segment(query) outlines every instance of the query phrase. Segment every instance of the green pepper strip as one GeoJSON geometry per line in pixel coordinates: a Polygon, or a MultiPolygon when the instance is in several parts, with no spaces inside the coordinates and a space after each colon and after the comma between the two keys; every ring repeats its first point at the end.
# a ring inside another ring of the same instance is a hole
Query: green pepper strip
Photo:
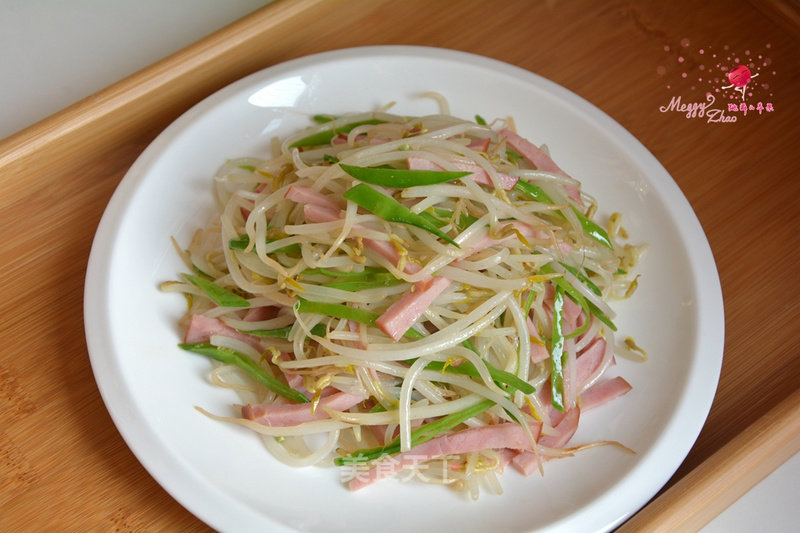
{"type": "MultiPolygon", "coordinates": [[[[429,215],[430,219],[436,219],[436,217],[441,217],[436,220],[439,220],[442,226],[448,223],[440,218],[452,220],[453,215],[453,211],[440,208],[433,208],[433,216],[432,214],[425,212],[420,213],[423,215],[429,215]]],[[[478,220],[478,218],[463,212],[456,223],[457,228],[462,231],[478,220]]],[[[438,222],[436,226],[441,227],[438,222]]]]}
{"type": "Polygon", "coordinates": [[[343,197],[387,221],[401,223],[415,226],[427,231],[460,248],[458,244],[425,218],[413,212],[392,198],[382,194],[368,185],[362,183],[357,185],[346,192],[343,197]]]}
{"type": "Polygon", "coordinates": [[[248,356],[227,348],[217,347],[206,342],[190,344],[184,343],[178,344],[182,349],[209,357],[227,364],[233,364],[248,373],[258,382],[277,394],[296,403],[306,403],[311,401],[298,391],[283,383],[265,371],[248,356]]]}
{"type": "MultiPolygon", "coordinates": [[[[262,329],[248,330],[238,329],[239,332],[260,337],[287,339],[292,328],[292,326],[286,326],[286,327],[271,329],[262,329]]],[[[318,324],[311,328],[311,333],[318,336],[324,336],[326,330],[323,324],[318,324]]]]}
{"type": "Polygon", "coordinates": [[[529,313],[536,295],[536,291],[530,290],[529,291],[523,306],[524,315],[527,316],[529,313]]]}
{"type": "Polygon", "coordinates": [[[337,318],[349,320],[374,326],[379,315],[367,310],[356,308],[341,304],[311,301],[302,299],[298,299],[299,303],[297,309],[301,313],[307,313],[320,314],[337,318]]]}
{"type": "Polygon", "coordinates": [[[349,272],[330,270],[325,268],[307,269],[302,271],[300,275],[305,276],[319,274],[332,277],[357,278],[368,274],[385,273],[389,271],[382,267],[375,267],[365,266],[362,271],[354,272],[349,272]]]}
{"type": "MultiPolygon", "coordinates": [[[[616,325],[595,305],[591,301],[587,300],[563,277],[561,277],[550,280],[564,291],[571,298],[583,308],[589,310],[593,316],[594,316],[604,324],[614,331],[618,331],[616,325]]],[[[548,265],[542,265],[541,270],[545,273],[555,273],[554,269],[548,265]]]]}
{"type": "Polygon", "coordinates": [[[470,172],[458,171],[414,170],[407,169],[362,167],[340,164],[341,168],[349,175],[365,183],[386,187],[397,188],[404,188],[416,186],[433,185],[455,180],[470,174],[470,172]]]}
{"type": "MultiPolygon", "coordinates": [[[[531,394],[536,391],[534,387],[514,374],[494,367],[488,363],[486,363],[488,371],[494,382],[499,386],[507,385],[526,394],[531,394]]],[[[478,378],[480,375],[472,362],[468,361],[464,361],[457,366],[449,365],[445,367],[445,363],[440,361],[432,361],[425,366],[425,370],[432,370],[449,372],[478,378]]],[[[415,360],[405,361],[410,363],[415,360]]]]}
{"type": "Polygon", "coordinates": [[[564,289],[557,284],[554,298],[552,318],[551,355],[551,376],[550,374],[551,387],[552,405],[560,411],[564,411],[563,392],[563,369],[565,362],[566,354],[564,351],[564,338],[562,334],[562,322],[564,298],[564,289]]]}
{"type": "MultiPolygon", "coordinates": [[[[246,234],[242,234],[238,238],[229,240],[229,249],[243,251],[249,246],[250,242],[249,236],[246,234]]],[[[296,255],[301,253],[301,248],[299,244],[292,244],[272,251],[271,253],[283,253],[296,255]]],[[[266,238],[266,244],[279,240],[274,238],[266,238]]]]}
{"type": "MultiPolygon", "coordinates": [[[[606,231],[594,222],[590,220],[574,206],[570,206],[578,219],[584,232],[608,248],[613,249],[613,245],[606,231]]],[[[538,186],[520,180],[515,184],[515,189],[535,200],[550,205],[554,203],[552,199],[538,186]]],[[[563,217],[563,213],[557,212],[563,217]]]]}
{"type": "Polygon", "coordinates": [[[303,270],[302,275],[307,275],[318,274],[336,278],[344,278],[339,280],[327,283],[323,283],[322,286],[353,292],[366,289],[393,286],[405,282],[397,278],[385,269],[378,267],[367,267],[361,272],[341,272],[333,271],[323,268],[303,270]]]}
{"type": "Polygon", "coordinates": [[[326,123],[334,120],[339,117],[333,115],[323,114],[317,114],[312,117],[312,121],[322,124],[322,123],[326,123]]]}
{"type": "MultiPolygon", "coordinates": [[[[412,431],[410,443],[412,448],[430,440],[439,435],[457,426],[463,422],[485,411],[495,404],[490,400],[482,400],[476,404],[423,425],[412,431]]],[[[360,450],[348,455],[334,459],[334,463],[338,466],[361,463],[380,458],[385,455],[394,454],[400,452],[400,441],[397,437],[390,443],[381,447],[360,450]]]]}
{"type": "Polygon", "coordinates": [[[592,282],[588,277],[574,267],[573,267],[562,262],[558,263],[566,270],[575,276],[581,281],[596,295],[601,296],[602,292],[597,285],[592,282]]]}
{"type": "Polygon", "coordinates": [[[353,129],[362,125],[374,125],[383,123],[386,121],[375,119],[361,121],[348,124],[333,129],[321,131],[300,139],[290,145],[291,148],[307,147],[328,144],[334,137],[340,133],[348,133],[353,129]]]}
{"type": "Polygon", "coordinates": [[[182,277],[203,291],[213,302],[222,307],[249,307],[250,303],[244,298],[226,289],[215,283],[201,277],[183,273],[182,277]]]}
{"type": "Polygon", "coordinates": [[[437,217],[437,216],[426,210],[419,213],[420,215],[431,223],[438,228],[441,228],[448,224],[448,222],[437,217]]]}
{"type": "Polygon", "coordinates": [[[196,265],[192,264],[192,270],[198,274],[202,277],[209,280],[214,280],[213,276],[210,275],[205,272],[198,267],[196,265]]]}

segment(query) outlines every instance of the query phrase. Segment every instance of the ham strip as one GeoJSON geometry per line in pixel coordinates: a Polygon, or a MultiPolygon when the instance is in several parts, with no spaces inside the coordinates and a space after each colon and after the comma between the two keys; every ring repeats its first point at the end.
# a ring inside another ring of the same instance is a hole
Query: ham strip
{"type": "Polygon", "coordinates": [[[376,321],[377,326],[386,334],[397,342],[403,335],[422,315],[431,304],[451,283],[449,279],[441,277],[435,277],[425,281],[417,283],[413,292],[406,293],[386,310],[376,321]]]}
{"type": "Polygon", "coordinates": [[[261,344],[258,337],[253,336],[241,333],[216,319],[197,314],[192,314],[190,321],[184,336],[184,342],[190,344],[205,342],[210,342],[211,336],[218,335],[233,338],[244,342],[260,352],[264,350],[261,344]]]}
{"type": "Polygon", "coordinates": [[[602,362],[606,347],[606,340],[598,336],[595,340],[580,353],[577,358],[576,381],[578,385],[583,385],[586,381],[594,372],[602,362]]]}
{"type": "Polygon", "coordinates": [[[333,200],[316,190],[306,186],[296,185],[291,185],[285,194],[285,198],[304,205],[310,204],[319,206],[337,212],[340,208],[333,200]]]}
{"type": "Polygon", "coordinates": [[[311,403],[295,404],[247,404],[242,409],[243,417],[269,427],[279,427],[294,426],[314,420],[320,420],[330,418],[324,408],[340,411],[344,411],[365,400],[364,396],[351,394],[344,392],[339,392],[321,398],[312,415],[312,407],[311,403]]]}
{"type": "Polygon", "coordinates": [[[577,430],[581,412],[580,408],[575,407],[567,411],[561,421],[553,428],[558,431],[558,435],[544,435],[538,441],[538,445],[553,448],[562,448],[567,444],[577,430]]]}
{"type": "MultiPolygon", "coordinates": [[[[557,435],[550,435],[542,436],[538,441],[538,445],[550,448],[563,448],[574,435],[578,427],[580,415],[580,409],[574,408],[569,410],[561,421],[555,428],[560,433],[557,435]]],[[[537,455],[532,451],[525,450],[517,454],[511,461],[512,466],[525,476],[529,475],[538,469],[538,464],[537,455]]]]}
{"type": "MultiPolygon", "coordinates": [[[[475,427],[449,434],[442,435],[415,447],[408,451],[393,456],[377,465],[370,470],[356,477],[349,482],[349,489],[357,490],[381,479],[388,477],[405,468],[411,467],[435,458],[449,455],[473,452],[485,449],[501,449],[508,448],[518,450],[532,450],[531,442],[521,427],[515,423],[503,423],[495,425],[475,427]]],[[[539,432],[541,427],[539,423],[533,423],[529,426],[534,438],[538,438],[539,432]]]]}
{"type": "MultiPolygon", "coordinates": [[[[555,428],[559,431],[559,435],[553,436],[544,436],[539,439],[538,443],[543,446],[553,448],[563,448],[573,436],[578,427],[579,413],[591,410],[607,403],[629,392],[632,388],[628,382],[620,377],[615,377],[609,380],[599,383],[586,390],[581,396],[581,409],[575,408],[568,412],[555,428]]],[[[528,451],[522,451],[514,456],[511,462],[512,466],[524,475],[529,475],[538,469],[538,464],[535,453],[528,451]]]]}
{"type": "Polygon", "coordinates": [[[623,395],[632,390],[632,386],[623,378],[618,376],[595,384],[582,393],[581,398],[581,405],[583,410],[587,410],[595,408],[605,404],[623,395]]]}
{"type": "Polygon", "coordinates": [[[261,306],[257,307],[253,307],[249,308],[242,320],[249,321],[261,321],[274,318],[278,315],[279,308],[274,306],[261,306]]]}
{"type": "Polygon", "coordinates": [[[538,332],[533,322],[530,317],[527,317],[526,322],[529,335],[540,342],[531,341],[530,346],[531,346],[530,351],[531,362],[535,364],[547,360],[550,356],[549,352],[542,342],[538,332]]]}
{"type": "MultiPolygon", "coordinates": [[[[514,221],[500,226],[500,230],[511,227],[517,230],[522,237],[529,240],[544,239],[548,238],[547,234],[534,228],[528,224],[520,221],[514,221]]],[[[505,242],[512,239],[519,239],[519,236],[514,233],[500,239],[493,238],[487,235],[470,248],[469,253],[459,259],[462,260],[471,255],[479,252],[496,244],[505,242]]]]}
{"type": "MultiPolygon", "coordinates": [[[[457,162],[453,165],[461,171],[473,173],[468,176],[474,179],[477,184],[493,187],[494,185],[487,172],[482,168],[476,165],[457,162]]],[[[412,157],[408,159],[408,168],[412,170],[442,170],[442,168],[431,161],[423,158],[412,157]]],[[[505,190],[512,190],[520,178],[502,173],[497,174],[501,187],[505,190]]]]}
{"type": "MultiPolygon", "coordinates": [[[[504,129],[500,132],[506,139],[507,143],[537,169],[564,177],[570,178],[546,153],[532,143],[512,131],[508,129],[504,129]]],[[[572,185],[565,185],[565,189],[570,199],[571,199],[579,205],[583,205],[579,189],[572,185]]]]}
{"type": "Polygon", "coordinates": [[[483,139],[475,139],[471,140],[467,147],[472,150],[484,153],[486,153],[488,149],[490,143],[490,139],[488,137],[483,139]]]}

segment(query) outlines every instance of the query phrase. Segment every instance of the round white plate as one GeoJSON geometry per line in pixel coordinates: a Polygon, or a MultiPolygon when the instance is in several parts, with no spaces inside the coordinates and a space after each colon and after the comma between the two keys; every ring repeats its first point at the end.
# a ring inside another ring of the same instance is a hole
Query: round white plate
{"type": "Polygon", "coordinates": [[[168,127],[143,153],[118,186],[99,225],[89,261],[85,290],[85,328],[92,366],[105,404],[126,442],[155,479],[186,508],[215,529],[226,531],[582,531],[609,530],[640,508],[663,486],[690,450],[707,416],[717,385],[723,350],[723,303],[715,264],[703,230],[681,191],[658,161],[630,134],[597,108],[561,87],[527,71],[483,57],[448,50],[401,46],[346,49],[297,59],[251,75],[205,99],[168,127]],[[598,198],[601,216],[620,211],[633,242],[650,243],[635,298],[616,305],[620,335],[632,335],[651,357],[645,364],[620,359],[616,368],[635,388],[629,395],[585,415],[573,444],[616,439],[637,452],[634,456],[612,446],[589,449],[574,457],[545,464],[544,476],[523,477],[510,467],[502,476],[503,496],[484,492],[477,502],[447,488],[388,479],[355,493],[347,491],[337,470],[314,467],[295,469],[277,463],[249,430],[211,420],[194,409],[197,405],[219,414],[231,414],[235,396],[208,383],[209,361],[176,347],[183,335],[176,324],[186,305],[180,296],[159,292],[159,283],[176,278],[184,269],[170,243],[170,235],[185,245],[194,229],[206,223],[213,209],[211,175],[227,157],[268,155],[273,137],[310,125],[311,114],[371,110],[392,101],[398,114],[425,114],[439,111],[434,101],[419,94],[436,90],[448,98],[453,116],[513,117],[521,134],[538,144],[547,143],[556,162],[598,198]]]}

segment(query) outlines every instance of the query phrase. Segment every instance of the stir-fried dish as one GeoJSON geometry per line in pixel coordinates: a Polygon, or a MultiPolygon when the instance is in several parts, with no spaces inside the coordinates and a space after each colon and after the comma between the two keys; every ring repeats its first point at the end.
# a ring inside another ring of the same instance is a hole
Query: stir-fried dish
{"type": "Polygon", "coordinates": [[[279,155],[269,159],[243,158],[226,161],[214,178],[220,209],[208,226],[198,230],[185,250],[177,246],[189,271],[161,288],[187,296],[183,349],[217,360],[210,377],[216,385],[237,389],[241,401],[229,415],[205,414],[255,430],[275,457],[289,465],[336,465],[351,490],[391,476],[451,485],[477,497],[480,486],[501,493],[497,475],[509,466],[527,475],[544,469],[548,460],[573,454],[580,448],[609,442],[569,445],[583,415],[631,390],[630,384],[614,373],[615,355],[642,354],[632,339],[616,340],[615,314],[608,302],[631,296],[638,282],[632,272],[644,247],[629,245],[618,213],[598,220],[596,201],[550,157],[548,150],[521,137],[512,120],[464,120],[448,115],[445,103],[441,114],[409,118],[384,111],[316,117],[313,127],[277,142],[279,155]]]}

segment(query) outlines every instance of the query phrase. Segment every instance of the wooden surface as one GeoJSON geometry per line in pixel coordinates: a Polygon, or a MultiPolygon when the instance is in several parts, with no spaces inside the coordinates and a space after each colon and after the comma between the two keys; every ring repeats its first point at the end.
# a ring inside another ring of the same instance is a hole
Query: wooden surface
{"type": "Polygon", "coordinates": [[[796,391],[747,428],[701,464],[676,482],[667,490],[618,529],[618,533],[630,533],[641,531],[652,533],[666,533],[672,531],[695,531],[706,524],[763,478],[765,473],[776,468],[800,449],[800,389],[796,391]]]}
{"type": "MultiPolygon", "coordinates": [[[[725,356],[718,391],[705,428],[668,487],[730,481],[721,477],[731,461],[747,461],[748,475],[737,481],[752,484],[797,450],[797,404],[780,404],[800,388],[800,362],[796,340],[800,284],[797,280],[800,180],[797,176],[800,110],[800,19],[795,2],[645,2],[440,0],[366,1],[300,0],[275,3],[187,49],[0,143],[0,277],[6,300],[0,311],[0,531],[40,530],[201,531],[207,528],[176,502],[143,470],[114,427],[95,386],[83,334],[82,297],[86,264],[94,232],[107,202],[128,167],[161,129],[199,99],[242,76],[281,61],[324,50],[371,44],[420,44],[469,51],[512,63],[551,79],[589,100],[622,124],[660,160],[684,192],[705,228],[718,265],[726,308],[725,356]],[[723,87],[723,82],[697,81],[717,63],[708,56],[713,51],[763,63],[750,103],[772,103],[773,112],[724,112],[739,117],[735,123],[712,123],[674,111],[660,111],[674,97],[701,102],[706,89],[723,87]],[[735,453],[740,443],[752,447],[779,435],[789,436],[768,458],[735,453]],[[796,422],[785,427],[777,423],[786,415],[796,422]]],[[[649,527],[664,522],[664,514],[650,510],[678,505],[665,492],[639,515],[649,527]]],[[[705,496],[707,512],[683,509],[706,519],[737,496],[722,493],[705,496]]]]}

